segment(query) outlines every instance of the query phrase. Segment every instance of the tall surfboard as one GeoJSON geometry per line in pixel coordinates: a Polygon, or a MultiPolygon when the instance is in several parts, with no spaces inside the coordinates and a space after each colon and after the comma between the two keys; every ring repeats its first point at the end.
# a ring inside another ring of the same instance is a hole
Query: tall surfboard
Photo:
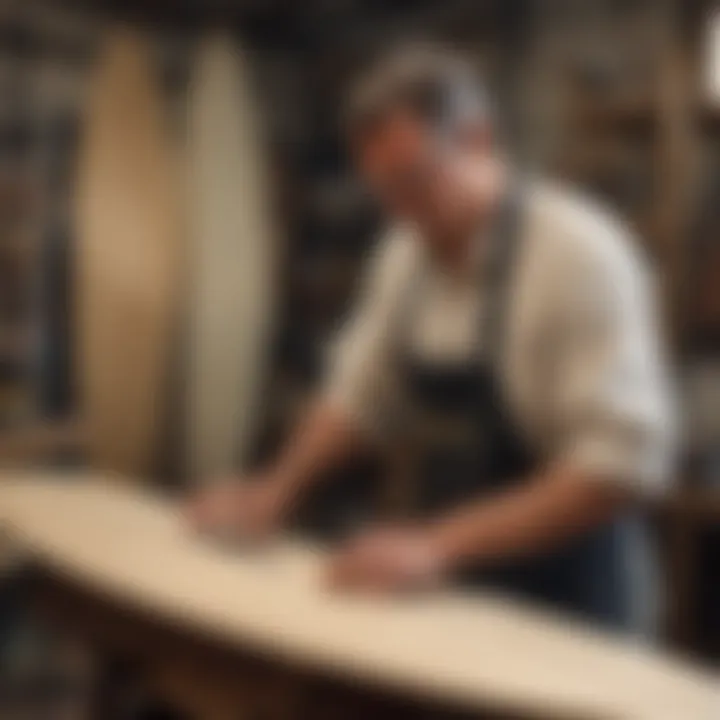
{"type": "Polygon", "coordinates": [[[190,83],[188,117],[188,164],[190,185],[191,243],[189,267],[191,272],[188,419],[189,471],[196,481],[233,469],[247,457],[257,428],[258,406],[266,358],[271,311],[272,269],[276,238],[271,210],[267,148],[262,139],[260,110],[252,89],[247,59],[230,38],[218,34],[200,42],[190,83]]]}
{"type": "Polygon", "coordinates": [[[78,166],[76,221],[78,243],[76,253],[77,363],[80,400],[91,464],[139,478],[151,474],[162,435],[168,364],[171,358],[181,252],[180,191],[160,93],[155,83],[150,49],[142,36],[127,28],[111,30],[105,41],[90,92],[78,166]]]}

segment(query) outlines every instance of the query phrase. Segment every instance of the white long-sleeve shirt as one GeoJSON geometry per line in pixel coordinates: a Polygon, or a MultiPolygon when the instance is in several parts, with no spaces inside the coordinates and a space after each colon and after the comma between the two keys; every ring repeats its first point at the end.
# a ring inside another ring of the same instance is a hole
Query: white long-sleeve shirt
{"type": "MultiPolygon", "coordinates": [[[[567,461],[579,470],[653,492],[663,489],[670,477],[675,433],[673,408],[651,279],[627,229],[616,219],[587,200],[558,187],[535,182],[525,195],[520,242],[506,316],[505,352],[500,365],[501,380],[513,415],[532,443],[548,461],[567,461]]],[[[386,437],[403,406],[400,355],[409,348],[429,361],[469,359],[474,351],[482,352],[481,319],[487,296],[480,271],[462,279],[449,276],[431,262],[422,238],[411,227],[392,227],[376,247],[355,313],[342,329],[333,348],[326,392],[329,402],[344,410],[369,432],[386,437]],[[408,313],[408,296],[414,300],[408,313]]],[[[478,237],[479,265],[487,242],[478,237]]]]}

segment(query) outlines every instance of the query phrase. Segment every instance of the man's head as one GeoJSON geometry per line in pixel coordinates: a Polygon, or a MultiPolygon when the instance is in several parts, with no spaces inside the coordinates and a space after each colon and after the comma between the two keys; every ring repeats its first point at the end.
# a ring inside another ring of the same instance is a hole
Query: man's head
{"type": "Polygon", "coordinates": [[[471,64],[455,54],[434,48],[412,48],[404,50],[377,64],[358,83],[351,95],[347,111],[346,124],[351,146],[362,174],[376,196],[391,214],[417,223],[433,232],[444,232],[451,228],[459,214],[466,211],[473,185],[473,180],[492,157],[492,125],[491,110],[482,85],[471,64]]]}

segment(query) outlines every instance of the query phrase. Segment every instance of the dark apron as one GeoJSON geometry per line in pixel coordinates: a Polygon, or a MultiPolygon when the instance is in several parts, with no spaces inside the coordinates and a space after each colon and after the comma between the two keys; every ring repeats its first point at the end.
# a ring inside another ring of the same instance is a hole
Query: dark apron
{"type": "MultiPolygon", "coordinates": [[[[406,351],[403,370],[414,415],[423,425],[445,429],[455,440],[436,442],[416,442],[417,451],[424,454],[414,490],[414,512],[421,516],[434,516],[484,495],[492,496],[528,480],[541,469],[538,457],[512,418],[500,382],[498,367],[503,348],[506,312],[511,296],[512,274],[521,237],[522,195],[518,189],[508,194],[495,226],[486,277],[488,306],[479,329],[484,352],[474,354],[470,362],[442,365],[425,363],[406,351]]],[[[458,581],[469,586],[490,586],[561,609],[612,628],[648,632],[647,622],[638,611],[643,592],[651,591],[643,578],[650,578],[645,528],[639,516],[633,511],[567,542],[555,550],[519,560],[502,562],[464,572],[458,581]]]]}

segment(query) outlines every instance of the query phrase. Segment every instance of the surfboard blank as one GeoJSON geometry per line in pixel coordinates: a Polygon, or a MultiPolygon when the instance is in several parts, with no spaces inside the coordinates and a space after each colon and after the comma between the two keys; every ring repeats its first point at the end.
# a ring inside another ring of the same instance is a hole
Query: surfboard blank
{"type": "Polygon", "coordinates": [[[248,450],[256,424],[258,395],[261,389],[271,305],[272,260],[275,248],[269,197],[266,151],[262,143],[257,104],[250,87],[245,60],[229,37],[210,37],[200,45],[190,86],[188,129],[189,202],[191,215],[191,267],[188,435],[190,473],[199,479],[230,470],[238,459],[242,462],[248,450]]]}
{"type": "Polygon", "coordinates": [[[716,717],[720,693],[716,672],[684,663],[654,648],[602,633],[556,613],[490,591],[465,594],[450,590],[407,601],[388,598],[353,600],[327,592],[320,581],[327,558],[318,549],[282,541],[259,554],[212,552],[205,542],[193,541],[178,523],[177,508],[148,493],[109,485],[103,474],[70,475],[60,484],[55,476],[9,473],[0,482],[0,520],[9,539],[70,585],[90,590],[95,597],[112,597],[112,607],[177,627],[180,633],[242,651],[263,652],[269,659],[280,658],[284,674],[289,667],[349,680],[354,685],[385,688],[420,703],[467,709],[483,717],[620,718],[627,720],[709,720],[716,717]]]}
{"type": "Polygon", "coordinates": [[[136,476],[146,476],[151,470],[160,437],[167,367],[170,358],[181,247],[177,179],[160,97],[153,81],[149,50],[143,39],[130,30],[114,30],[107,38],[91,92],[80,157],[77,190],[77,246],[78,380],[83,414],[89,439],[89,460],[95,467],[108,468],[136,476]]]}

